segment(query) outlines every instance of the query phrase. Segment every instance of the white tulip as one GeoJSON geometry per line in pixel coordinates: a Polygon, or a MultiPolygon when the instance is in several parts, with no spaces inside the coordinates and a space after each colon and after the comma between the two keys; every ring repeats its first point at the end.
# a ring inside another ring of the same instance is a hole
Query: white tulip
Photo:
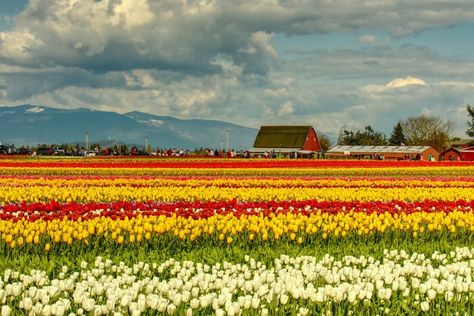
{"type": "Polygon", "coordinates": [[[431,289],[430,288],[427,292],[427,296],[429,301],[433,301],[436,297],[437,293],[435,290],[431,289]]]}
{"type": "Polygon", "coordinates": [[[424,312],[428,312],[430,308],[429,302],[425,301],[421,303],[420,306],[421,310],[424,312]]]}
{"type": "Polygon", "coordinates": [[[191,299],[190,303],[190,307],[193,309],[197,309],[200,305],[200,300],[195,298],[193,299],[191,299]]]}
{"type": "Polygon", "coordinates": [[[190,308],[189,307],[186,311],[186,316],[192,316],[193,314],[193,310],[190,308]]]}
{"type": "Polygon", "coordinates": [[[39,302],[38,302],[34,305],[33,309],[33,313],[36,314],[41,314],[41,312],[43,308],[43,304],[42,304],[39,302]]]}
{"type": "Polygon", "coordinates": [[[260,299],[258,297],[254,297],[252,298],[252,302],[251,304],[253,309],[255,309],[259,308],[260,303],[260,299]]]}
{"type": "Polygon", "coordinates": [[[356,301],[357,296],[357,292],[353,290],[349,292],[348,291],[347,299],[349,303],[354,304],[356,301]]]}
{"type": "Polygon", "coordinates": [[[132,299],[129,295],[125,295],[121,297],[120,305],[123,307],[127,307],[130,303],[132,299]]]}
{"type": "Polygon", "coordinates": [[[33,306],[33,301],[31,297],[28,296],[23,299],[23,310],[24,308],[27,312],[28,311],[32,310],[33,306]]]}
{"type": "Polygon", "coordinates": [[[454,297],[454,293],[451,291],[447,291],[445,294],[445,300],[448,302],[452,301],[452,300],[454,297]]]}
{"type": "Polygon", "coordinates": [[[166,311],[167,307],[167,302],[163,300],[162,300],[158,303],[157,310],[162,313],[166,311]]]}
{"type": "Polygon", "coordinates": [[[173,315],[176,311],[176,306],[172,303],[167,306],[166,310],[169,315],[173,315]]]}
{"type": "Polygon", "coordinates": [[[10,316],[12,312],[12,311],[11,307],[7,305],[3,305],[1,309],[1,316],[10,316]]]}
{"type": "Polygon", "coordinates": [[[232,316],[234,316],[236,313],[232,304],[228,304],[230,305],[226,308],[227,315],[232,316]]]}
{"type": "Polygon", "coordinates": [[[191,296],[191,293],[188,291],[186,290],[182,292],[181,299],[184,303],[186,303],[190,300],[191,296]]]}
{"type": "Polygon", "coordinates": [[[41,315],[47,316],[51,315],[51,305],[44,305],[41,312],[43,314],[41,315]]]}
{"type": "Polygon", "coordinates": [[[82,301],[82,307],[83,307],[85,311],[90,312],[95,309],[95,300],[92,298],[87,298],[82,301]]]}
{"type": "Polygon", "coordinates": [[[282,305],[286,305],[288,303],[289,299],[289,298],[286,294],[282,294],[280,297],[280,302],[282,305]]]}
{"type": "Polygon", "coordinates": [[[252,305],[252,301],[250,297],[245,297],[243,303],[243,305],[242,303],[244,309],[249,309],[252,305]]]}

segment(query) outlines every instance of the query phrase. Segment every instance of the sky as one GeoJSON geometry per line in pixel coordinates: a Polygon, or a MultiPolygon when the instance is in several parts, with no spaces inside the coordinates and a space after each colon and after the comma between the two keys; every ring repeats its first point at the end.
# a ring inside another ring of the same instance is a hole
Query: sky
{"type": "Polygon", "coordinates": [[[455,122],[455,135],[464,138],[468,119],[465,105],[474,103],[474,12],[471,0],[357,0],[263,0],[259,1],[229,0],[0,0],[0,105],[33,104],[64,108],[82,107],[117,112],[139,111],[182,118],[201,118],[223,120],[257,129],[260,125],[287,124],[312,125],[319,130],[335,138],[341,129],[361,129],[368,124],[389,135],[395,123],[410,116],[423,114],[436,115],[455,122]]]}

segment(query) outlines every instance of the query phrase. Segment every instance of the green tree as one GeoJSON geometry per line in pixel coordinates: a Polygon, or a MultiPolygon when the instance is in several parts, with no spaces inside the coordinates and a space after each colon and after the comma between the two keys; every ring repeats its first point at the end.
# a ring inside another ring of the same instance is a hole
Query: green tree
{"type": "Polygon", "coordinates": [[[125,144],[121,144],[119,150],[121,155],[128,155],[129,153],[128,146],[125,144]]]}
{"type": "Polygon", "coordinates": [[[395,145],[399,146],[403,144],[406,144],[406,140],[405,136],[403,132],[403,128],[400,121],[394,127],[391,135],[389,139],[389,145],[395,145]]]}
{"type": "Polygon", "coordinates": [[[344,129],[340,135],[340,139],[338,143],[340,145],[351,145],[370,146],[387,145],[387,140],[385,134],[381,132],[376,131],[369,125],[364,128],[363,131],[358,130],[355,132],[348,130],[344,129]]]}
{"type": "Polygon", "coordinates": [[[94,150],[100,151],[101,149],[101,148],[100,144],[96,143],[97,144],[93,144],[90,146],[90,150],[96,151],[94,150]]]}
{"type": "Polygon", "coordinates": [[[474,107],[472,107],[469,105],[467,105],[467,109],[469,117],[470,117],[470,121],[468,121],[468,128],[466,132],[467,135],[471,137],[474,137],[474,107]]]}

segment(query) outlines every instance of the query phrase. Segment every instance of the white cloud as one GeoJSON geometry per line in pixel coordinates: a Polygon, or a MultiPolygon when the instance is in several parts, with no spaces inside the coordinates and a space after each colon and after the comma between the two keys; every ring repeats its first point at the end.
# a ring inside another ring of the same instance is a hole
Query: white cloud
{"type": "Polygon", "coordinates": [[[382,93],[388,90],[397,89],[409,86],[426,86],[426,82],[424,80],[417,78],[408,76],[404,78],[397,78],[391,81],[385,85],[369,85],[362,87],[362,90],[368,93],[382,93]]]}
{"type": "Polygon", "coordinates": [[[294,106],[292,101],[288,101],[284,103],[280,106],[280,108],[278,112],[278,116],[286,116],[292,114],[294,111],[294,106]]]}
{"type": "MultiPolygon", "coordinates": [[[[236,65],[247,65],[247,71],[267,71],[265,66],[255,67],[251,66],[268,63],[266,59],[279,57],[270,42],[274,33],[283,33],[287,35],[353,31],[364,28],[375,28],[384,29],[394,34],[408,34],[431,28],[450,25],[460,22],[474,20],[474,13],[469,0],[459,0],[447,3],[434,3],[424,0],[400,4],[397,0],[375,2],[369,0],[355,1],[302,1],[298,0],[249,2],[241,0],[195,0],[185,1],[165,0],[161,1],[139,0],[36,0],[29,2],[25,10],[15,17],[14,30],[2,36],[0,58],[11,63],[35,66],[40,65],[74,66],[96,70],[117,70],[153,67],[157,69],[175,69],[184,68],[208,72],[213,69],[209,64],[210,59],[220,53],[224,53],[232,57],[236,65]],[[19,38],[18,43],[10,38],[19,38]]],[[[359,39],[365,43],[372,43],[377,39],[371,35],[364,35],[359,39]]]]}
{"type": "MultiPolygon", "coordinates": [[[[140,0],[35,0],[29,2],[25,10],[14,18],[11,31],[0,33],[0,102],[4,104],[19,103],[43,104],[59,107],[90,107],[121,112],[135,110],[181,117],[201,117],[232,120],[237,123],[256,127],[264,121],[275,124],[308,122],[329,133],[337,133],[342,125],[361,127],[366,123],[390,130],[392,122],[431,107],[436,110],[459,108],[474,97],[472,86],[474,62],[442,58],[423,48],[412,46],[394,48],[372,45],[360,51],[347,49],[311,52],[299,58],[284,61],[284,55],[276,51],[272,43],[275,34],[295,35],[338,32],[358,32],[362,30],[386,30],[393,35],[402,35],[473,20],[472,0],[459,0],[443,3],[426,0],[412,1],[324,1],[296,0],[274,1],[214,0],[162,1],[140,0]]],[[[362,44],[380,44],[382,39],[366,33],[358,39],[362,44]]],[[[464,121],[458,119],[460,130],[464,121]]]]}
{"type": "Polygon", "coordinates": [[[288,88],[283,87],[282,88],[274,89],[266,89],[263,91],[264,95],[272,97],[283,97],[288,95],[289,93],[287,89],[288,88]]]}
{"type": "Polygon", "coordinates": [[[114,15],[111,19],[112,24],[116,25],[124,23],[128,28],[132,28],[142,26],[152,22],[154,18],[154,14],[150,10],[147,0],[122,0],[122,3],[115,6],[114,11],[114,15]]]}
{"type": "Polygon", "coordinates": [[[394,89],[412,85],[421,85],[423,86],[427,84],[424,80],[417,78],[408,76],[404,78],[398,78],[393,80],[386,85],[387,90],[388,89],[394,89]]]}
{"type": "Polygon", "coordinates": [[[360,36],[359,38],[359,42],[363,44],[375,44],[377,42],[377,38],[375,36],[366,34],[367,35],[360,36]]]}
{"type": "Polygon", "coordinates": [[[41,41],[36,38],[34,34],[26,32],[0,32],[0,56],[10,59],[14,59],[20,61],[30,59],[33,55],[33,50],[44,45],[41,41]]]}

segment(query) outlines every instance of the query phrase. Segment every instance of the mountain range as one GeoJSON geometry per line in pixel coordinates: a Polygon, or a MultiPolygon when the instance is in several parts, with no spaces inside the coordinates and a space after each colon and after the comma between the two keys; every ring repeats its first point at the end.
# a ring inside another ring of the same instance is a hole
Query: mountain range
{"type": "Polygon", "coordinates": [[[83,108],[71,109],[63,109],[44,106],[26,104],[28,105],[8,106],[0,107],[0,142],[4,144],[26,145],[74,143],[84,143],[87,132],[89,136],[89,143],[119,142],[132,145],[136,144],[144,146],[146,141],[154,147],[165,148],[215,148],[226,147],[226,129],[228,133],[229,147],[236,149],[251,149],[258,130],[222,121],[213,120],[195,119],[184,120],[168,116],[161,116],[140,112],[116,113],[83,108]]]}

